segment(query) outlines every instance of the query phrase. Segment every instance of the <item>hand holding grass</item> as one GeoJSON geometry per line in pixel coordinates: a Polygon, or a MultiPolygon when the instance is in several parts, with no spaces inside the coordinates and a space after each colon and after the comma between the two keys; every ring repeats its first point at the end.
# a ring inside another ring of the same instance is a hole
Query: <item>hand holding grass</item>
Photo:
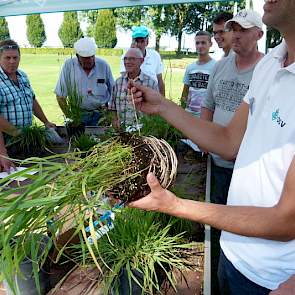
{"type": "Polygon", "coordinates": [[[156,211],[174,215],[173,211],[174,213],[179,205],[180,198],[179,200],[173,193],[168,190],[163,188],[154,174],[150,173],[147,176],[147,182],[152,192],[145,197],[133,202],[129,203],[128,206],[134,208],[142,209],[148,211],[156,211]]]}
{"type": "Polygon", "coordinates": [[[137,109],[138,110],[143,112],[147,114],[159,114],[163,111],[165,110],[165,104],[166,100],[159,92],[147,87],[141,85],[137,85],[134,81],[129,81],[129,86],[128,84],[129,91],[137,109]]]}

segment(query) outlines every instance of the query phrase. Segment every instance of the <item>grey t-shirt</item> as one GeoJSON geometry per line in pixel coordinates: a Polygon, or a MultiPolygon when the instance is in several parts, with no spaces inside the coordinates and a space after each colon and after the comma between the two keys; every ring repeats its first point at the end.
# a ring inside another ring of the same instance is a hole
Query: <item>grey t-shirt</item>
{"type": "MultiPolygon", "coordinates": [[[[231,120],[235,112],[241,103],[248,90],[249,86],[255,66],[243,71],[238,71],[235,60],[236,54],[233,53],[219,61],[215,66],[210,76],[207,91],[207,96],[203,101],[202,106],[214,112],[213,121],[221,125],[226,126],[231,120]]],[[[219,156],[213,154],[212,156],[215,164],[220,167],[231,168],[234,166],[234,161],[228,161],[224,160],[219,156]]]]}
{"type": "Polygon", "coordinates": [[[95,58],[95,66],[88,75],[85,72],[80,65],[77,58],[75,57],[67,60],[63,66],[60,76],[55,89],[55,93],[59,96],[66,97],[67,95],[67,88],[77,89],[78,93],[83,96],[81,108],[84,110],[91,111],[96,109],[100,106],[108,102],[111,98],[114,81],[111,71],[110,67],[105,60],[99,58],[95,58]]]}

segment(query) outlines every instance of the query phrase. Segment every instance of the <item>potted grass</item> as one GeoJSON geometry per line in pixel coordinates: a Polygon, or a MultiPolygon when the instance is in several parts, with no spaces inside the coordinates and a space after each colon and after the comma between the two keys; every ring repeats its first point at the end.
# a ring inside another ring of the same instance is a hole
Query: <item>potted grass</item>
{"type": "Polygon", "coordinates": [[[150,137],[127,136],[123,138],[115,139],[100,143],[92,148],[86,157],[80,157],[84,152],[76,152],[51,156],[44,158],[33,158],[19,162],[23,165],[31,165],[28,169],[17,172],[0,181],[0,221],[0,280],[4,278],[15,293],[16,288],[13,276],[20,271],[20,265],[27,257],[33,264],[33,274],[37,289],[41,290],[38,275],[40,269],[48,257],[53,244],[57,250],[57,254],[54,258],[57,262],[68,248],[73,237],[78,236],[78,243],[82,252],[82,257],[91,257],[93,262],[98,269],[103,270],[99,260],[94,253],[98,251],[98,246],[94,229],[94,221],[101,218],[97,210],[103,204],[102,199],[111,192],[113,196],[125,201],[144,196],[148,191],[146,176],[149,171],[155,172],[163,187],[170,186],[175,178],[177,162],[174,152],[166,142],[150,137]],[[10,186],[16,176],[22,176],[30,179],[32,183],[26,183],[20,188],[10,186]],[[72,228],[74,229],[71,236],[61,245],[57,244],[61,234],[72,228]],[[86,220],[91,229],[90,234],[95,244],[90,245],[85,229],[86,220]],[[49,234],[48,243],[44,246],[43,239],[49,234]],[[31,176],[30,171],[39,171],[31,176]],[[39,250],[42,244],[42,251],[39,250]]]}
{"type": "Polygon", "coordinates": [[[8,150],[8,154],[12,157],[16,157],[20,159],[25,159],[25,158],[34,156],[39,157],[48,154],[47,150],[46,150],[49,143],[46,138],[46,130],[44,126],[37,125],[35,122],[31,126],[27,126],[22,128],[20,133],[17,137],[13,138],[7,146],[6,146],[8,150]]]}
{"type": "Polygon", "coordinates": [[[65,79],[66,89],[67,94],[62,104],[62,108],[64,113],[66,117],[65,124],[69,139],[70,137],[82,135],[85,131],[85,127],[82,121],[82,111],[81,107],[83,98],[83,96],[79,94],[78,88],[76,83],[72,82],[69,77],[65,79]]]}

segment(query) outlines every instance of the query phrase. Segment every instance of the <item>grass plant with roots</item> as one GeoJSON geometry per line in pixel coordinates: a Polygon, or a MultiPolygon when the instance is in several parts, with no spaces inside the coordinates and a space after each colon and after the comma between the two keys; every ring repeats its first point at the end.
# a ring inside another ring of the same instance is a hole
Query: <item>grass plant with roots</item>
{"type": "MultiPolygon", "coordinates": [[[[128,136],[114,139],[95,145],[85,157],[81,157],[86,153],[78,152],[51,156],[44,158],[33,158],[16,162],[29,167],[25,170],[17,172],[0,181],[0,250],[1,254],[0,263],[0,280],[4,278],[16,293],[14,274],[20,272],[20,264],[26,259],[31,261],[33,266],[33,274],[37,288],[40,292],[38,273],[48,257],[51,248],[55,245],[58,251],[55,261],[57,262],[70,246],[71,237],[80,236],[78,245],[82,259],[78,263],[88,263],[90,257],[93,264],[102,272],[102,261],[97,254],[102,252],[96,239],[93,222],[101,217],[96,210],[103,205],[102,199],[107,195],[112,195],[126,202],[143,196],[149,192],[146,182],[146,174],[151,171],[158,177],[162,186],[166,188],[172,184],[176,176],[177,160],[173,150],[165,141],[150,137],[128,136]],[[59,235],[70,228],[74,228],[72,236],[66,241],[62,247],[57,247],[59,235]],[[14,179],[18,176],[25,176],[30,182],[16,187],[14,179]],[[85,230],[85,220],[89,224],[93,245],[89,244],[85,230]],[[44,245],[44,237],[49,234],[49,241],[44,245]],[[33,176],[31,171],[37,171],[33,176]]],[[[175,259],[171,256],[171,262],[175,259]]]]}

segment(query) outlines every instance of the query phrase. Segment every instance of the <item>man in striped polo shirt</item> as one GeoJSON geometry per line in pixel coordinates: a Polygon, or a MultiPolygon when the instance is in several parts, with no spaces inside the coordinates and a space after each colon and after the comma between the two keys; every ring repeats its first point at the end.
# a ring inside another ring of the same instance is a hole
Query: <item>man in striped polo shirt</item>
{"type": "Polygon", "coordinates": [[[0,42],[0,170],[9,171],[13,164],[10,160],[6,159],[7,155],[3,133],[12,136],[16,136],[20,133],[20,129],[26,126],[31,126],[33,114],[44,123],[45,127],[56,127],[53,123],[49,122],[44,113],[36,98],[26,74],[20,70],[18,68],[20,60],[20,50],[18,44],[12,40],[5,40],[0,42]]]}

